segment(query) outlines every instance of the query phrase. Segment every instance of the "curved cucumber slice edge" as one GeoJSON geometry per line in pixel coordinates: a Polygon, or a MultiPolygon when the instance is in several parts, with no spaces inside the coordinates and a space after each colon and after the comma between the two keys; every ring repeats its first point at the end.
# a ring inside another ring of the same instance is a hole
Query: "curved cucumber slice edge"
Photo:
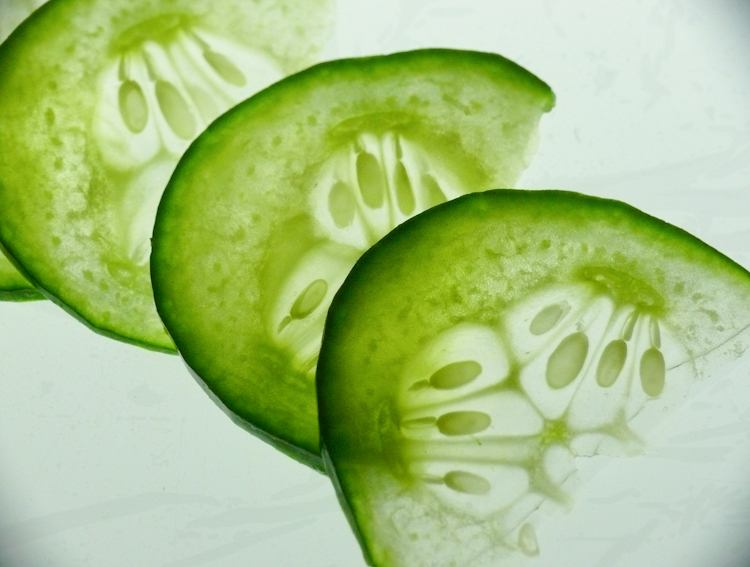
{"type": "Polygon", "coordinates": [[[317,381],[323,454],[340,498],[369,561],[378,566],[494,565],[513,556],[540,553],[533,525],[544,518],[535,512],[541,505],[568,508],[576,455],[626,455],[641,452],[646,431],[663,415],[663,408],[681,404],[691,383],[728,359],[740,356],[750,345],[750,275],[745,269],[687,233],[621,203],[558,191],[498,191],[466,196],[426,212],[397,228],[362,256],[333,301],[326,324],[317,381]]]}

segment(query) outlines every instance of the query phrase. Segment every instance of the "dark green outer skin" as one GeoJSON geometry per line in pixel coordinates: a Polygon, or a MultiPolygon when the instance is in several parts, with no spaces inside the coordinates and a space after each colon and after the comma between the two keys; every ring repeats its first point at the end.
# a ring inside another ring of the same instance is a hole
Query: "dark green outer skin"
{"type": "Polygon", "coordinates": [[[18,302],[35,301],[45,299],[44,295],[34,288],[22,288],[18,289],[4,290],[0,291],[0,301],[18,302]]]}
{"type": "Polygon", "coordinates": [[[214,33],[226,35],[271,54],[286,73],[307,66],[319,47],[316,35],[328,35],[316,13],[327,0],[224,0],[219,3],[195,0],[50,0],[19,26],[0,47],[0,239],[10,261],[42,294],[99,334],[156,351],[173,353],[177,350],[154,309],[148,264],[137,266],[116,252],[122,240],[116,229],[118,212],[110,205],[120,200],[124,175],[104,162],[90,125],[98,102],[98,78],[108,61],[114,39],[137,23],[172,13],[186,14],[214,33]],[[283,28],[285,12],[310,21],[309,28],[283,28]],[[266,9],[280,25],[258,26],[255,14],[266,9]]]}
{"type": "MultiPolygon", "coordinates": [[[[309,243],[321,238],[306,205],[316,167],[326,161],[334,149],[358,133],[356,117],[369,116],[377,110],[398,110],[409,118],[397,127],[416,140],[422,140],[433,155],[450,163],[456,154],[457,174],[469,186],[484,189],[502,183],[511,186],[526,163],[511,135],[516,128],[523,132],[554,104],[554,96],[548,86],[529,72],[498,55],[435,49],[320,64],[283,80],[241,104],[217,120],[189,148],[177,168],[160,203],[153,237],[152,274],[157,309],[186,362],[214,393],[237,422],[295,449],[296,458],[321,470],[314,384],[291,365],[288,357],[267,339],[259,298],[281,276],[256,269],[247,281],[247,266],[263,266],[270,254],[267,241],[292,219],[307,218],[298,240],[309,243]],[[485,100],[511,100],[521,108],[515,123],[496,120],[503,108],[474,109],[463,102],[474,97],[475,81],[485,100]],[[452,118],[440,122],[430,118],[432,103],[452,118]],[[460,135],[446,129],[444,122],[466,129],[460,135]],[[503,125],[511,130],[506,146],[503,125]],[[437,85],[448,92],[439,100],[437,85]],[[419,89],[429,90],[430,100],[419,89]]],[[[394,128],[391,114],[367,121],[369,130],[394,128]]]]}
{"type": "Polygon", "coordinates": [[[677,338],[683,340],[693,358],[710,362],[743,353],[750,341],[750,272],[688,233],[619,202],[560,191],[500,190],[468,195],[426,211],[395,229],[361,257],[340,289],[329,310],[318,367],[317,384],[322,451],[340,499],[370,564],[384,567],[392,563],[380,561],[389,542],[368,542],[367,486],[359,485],[363,471],[377,470],[408,491],[408,480],[390,444],[400,436],[394,423],[396,393],[401,368],[430,338],[462,321],[493,325],[505,306],[541,285],[572,280],[583,266],[604,266],[623,271],[648,283],[664,299],[661,316],[677,338]]]}

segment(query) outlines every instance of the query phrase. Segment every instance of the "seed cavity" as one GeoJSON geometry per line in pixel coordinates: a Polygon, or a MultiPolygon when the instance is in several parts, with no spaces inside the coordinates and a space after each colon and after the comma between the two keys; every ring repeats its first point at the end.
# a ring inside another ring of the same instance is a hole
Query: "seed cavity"
{"type": "Polygon", "coordinates": [[[220,77],[230,84],[241,87],[246,85],[246,78],[239,68],[235,66],[229,58],[222,54],[211,50],[207,50],[202,53],[206,61],[220,77]]]}
{"type": "Polygon", "coordinates": [[[328,201],[328,207],[335,224],[340,228],[344,228],[348,226],[353,222],[356,210],[356,203],[349,187],[343,181],[337,181],[330,190],[328,201]]]}
{"type": "Polygon", "coordinates": [[[368,152],[362,152],[357,155],[356,166],[357,180],[361,194],[365,204],[372,209],[380,208],[383,204],[386,190],[384,177],[382,169],[378,161],[374,155],[368,152]]]}
{"type": "Polygon", "coordinates": [[[447,198],[445,194],[441,189],[435,178],[430,173],[424,173],[421,177],[421,185],[423,193],[423,197],[427,208],[428,208],[438,205],[447,201],[447,198]]]}
{"type": "Polygon", "coordinates": [[[438,418],[436,423],[439,431],[446,436],[457,436],[474,434],[485,430],[491,425],[491,419],[489,415],[483,412],[473,411],[457,411],[444,414],[438,418]]]}
{"type": "Polygon", "coordinates": [[[650,348],[644,352],[641,359],[640,366],[640,378],[643,391],[650,397],[656,397],[662,393],[665,383],[665,372],[666,374],[665,362],[662,354],[657,348],[650,348]]]}
{"type": "Polygon", "coordinates": [[[118,96],[119,110],[122,118],[126,126],[132,133],[137,134],[143,131],[148,121],[148,108],[146,99],[140,86],[137,82],[131,80],[127,80],[120,85],[118,96]]]}
{"type": "Polygon", "coordinates": [[[624,366],[627,356],[627,345],[624,340],[618,339],[610,342],[605,348],[602,354],[597,367],[596,376],[597,383],[602,387],[607,388],[613,385],[619,376],[624,366]]]}
{"type": "Polygon", "coordinates": [[[328,289],[328,285],[326,281],[322,279],[318,279],[309,284],[300,294],[295,301],[290,310],[290,316],[295,319],[303,319],[309,315],[321,304],[327,293],[328,289]]]}
{"type": "Polygon", "coordinates": [[[448,178],[444,179],[427,173],[433,160],[424,149],[410,143],[395,132],[385,130],[378,120],[376,131],[371,130],[371,124],[363,124],[360,132],[339,145],[334,159],[326,160],[326,164],[320,171],[322,177],[315,183],[314,208],[325,217],[320,219],[336,241],[343,236],[341,228],[347,232],[346,238],[354,247],[365,249],[373,244],[402,221],[425,209],[465,192],[453,186],[448,178]]]}
{"type": "Polygon", "coordinates": [[[397,202],[400,211],[405,215],[409,215],[415,210],[415,199],[410,179],[403,163],[399,161],[396,166],[395,170],[394,179],[397,202]]]}
{"type": "Polygon", "coordinates": [[[439,485],[444,485],[444,477],[441,477],[433,475],[423,475],[418,478],[422,481],[428,484],[439,485]]]}
{"type": "Polygon", "coordinates": [[[485,495],[489,493],[491,489],[490,483],[484,478],[478,475],[464,471],[450,471],[443,478],[445,485],[455,491],[467,494],[478,495],[485,495]]]}
{"type": "Polygon", "coordinates": [[[522,525],[519,531],[518,544],[519,549],[527,556],[535,556],[539,554],[539,547],[537,537],[533,526],[527,522],[522,525]]]}
{"type": "Polygon", "coordinates": [[[302,362],[299,367],[303,374],[307,374],[312,372],[314,377],[314,372],[317,366],[318,359],[318,355],[313,355],[307,360],[302,362]]]}
{"type": "Polygon", "coordinates": [[[542,335],[553,329],[567,313],[571,309],[567,301],[556,304],[550,305],[546,307],[536,315],[530,324],[529,331],[535,335],[542,335]]]}
{"type": "Polygon", "coordinates": [[[279,324],[277,328],[277,333],[281,333],[289,324],[293,320],[291,316],[287,315],[282,320],[279,324]]]}
{"type": "Polygon", "coordinates": [[[185,140],[189,140],[193,138],[196,132],[196,121],[186,101],[176,87],[171,83],[160,79],[156,81],[155,88],[156,97],[160,108],[169,126],[177,136],[185,140]]]}
{"type": "Polygon", "coordinates": [[[186,85],[189,95],[196,106],[202,117],[206,122],[210,122],[215,117],[222,112],[215,99],[205,90],[197,86],[188,84],[186,85]]]}
{"type": "Polygon", "coordinates": [[[605,266],[590,266],[581,270],[580,276],[598,284],[611,297],[619,304],[630,304],[654,312],[663,309],[665,303],[660,294],[644,281],[625,272],[605,266]]]}
{"type": "Polygon", "coordinates": [[[455,362],[447,365],[436,371],[429,379],[429,385],[438,390],[450,390],[458,388],[470,383],[478,377],[482,371],[482,366],[477,362],[472,360],[455,362]]]}
{"type": "Polygon", "coordinates": [[[639,317],[638,311],[634,310],[627,318],[623,328],[622,336],[625,341],[631,340],[634,330],[637,321],[639,317]]]}
{"type": "Polygon", "coordinates": [[[585,361],[588,351],[589,342],[587,336],[582,332],[577,332],[569,335],[563,339],[555,350],[550,356],[547,363],[546,372],[546,380],[549,386],[554,389],[560,389],[570,384],[579,374],[585,361]]]}
{"type": "Polygon", "coordinates": [[[128,62],[126,57],[120,57],[118,64],[118,78],[121,82],[127,80],[128,76],[128,62]]]}
{"type": "Polygon", "coordinates": [[[426,417],[404,420],[402,423],[402,427],[414,429],[421,429],[434,426],[437,422],[437,418],[431,416],[426,417]]]}
{"type": "Polygon", "coordinates": [[[182,28],[186,27],[188,17],[182,14],[176,13],[169,13],[143,20],[128,28],[117,37],[112,46],[116,51],[128,51],[150,39],[155,39],[161,41],[175,35],[182,28]]]}
{"type": "Polygon", "coordinates": [[[421,391],[429,387],[430,387],[430,381],[428,380],[421,380],[416,382],[409,387],[408,391],[412,392],[421,391]]]}
{"type": "Polygon", "coordinates": [[[649,323],[649,327],[651,343],[655,348],[661,348],[661,335],[659,326],[657,318],[651,316],[649,323]]]}
{"type": "Polygon", "coordinates": [[[156,64],[153,58],[153,55],[147,51],[142,52],[143,59],[147,72],[148,77],[150,81],[156,81],[158,74],[156,68],[156,64]]]}

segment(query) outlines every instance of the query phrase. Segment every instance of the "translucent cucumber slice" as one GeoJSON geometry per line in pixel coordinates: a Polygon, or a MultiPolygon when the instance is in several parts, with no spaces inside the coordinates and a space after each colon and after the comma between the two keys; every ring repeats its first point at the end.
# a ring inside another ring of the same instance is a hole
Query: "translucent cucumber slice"
{"type": "Polygon", "coordinates": [[[498,55],[446,50],[424,50],[384,56],[324,63],[281,81],[222,116],[193,144],[179,164],[159,206],[153,240],[152,275],[158,311],[183,356],[200,381],[236,421],[288,453],[321,469],[314,377],[325,315],[332,297],[360,254],[400,222],[427,208],[473,189],[514,184],[534,145],[539,118],[554,105],[553,93],[539,79],[498,55]]]}
{"type": "Polygon", "coordinates": [[[395,230],[362,257],[333,300],[327,320],[317,375],[323,457],[369,563],[379,567],[435,567],[511,565],[544,549],[534,530],[544,510],[567,509],[576,481],[574,456],[637,454],[643,447],[645,431],[669,408],[684,398],[693,380],[707,375],[718,363],[743,353],[750,342],[750,274],[715,250],[681,230],[620,203],[566,192],[497,190],[463,197],[424,213],[395,230]]]}
{"type": "MultiPolygon", "coordinates": [[[[0,252],[0,300],[7,301],[23,301],[44,299],[43,295],[17,270],[3,252],[0,252]]],[[[38,7],[46,0],[4,0],[0,9],[0,44],[4,41],[13,30],[38,7]]]]}
{"type": "Polygon", "coordinates": [[[330,33],[331,0],[275,0],[211,2],[200,0],[50,0],[21,25],[0,47],[0,229],[0,241],[24,275],[42,289],[45,294],[100,333],[157,350],[176,350],[155,311],[149,275],[149,241],[158,200],[176,163],[189,144],[217,115],[277,79],[310,63],[330,33]]]}

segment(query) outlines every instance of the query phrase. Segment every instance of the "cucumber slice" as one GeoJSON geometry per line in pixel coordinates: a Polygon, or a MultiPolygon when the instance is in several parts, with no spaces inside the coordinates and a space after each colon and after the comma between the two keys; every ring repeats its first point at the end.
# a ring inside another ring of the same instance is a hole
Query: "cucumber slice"
{"type": "MultiPolygon", "coordinates": [[[[43,295],[25,278],[18,271],[4,254],[0,251],[0,301],[24,301],[44,299],[43,295]]],[[[3,0],[3,4],[0,10],[0,43],[4,41],[13,30],[38,7],[43,4],[45,0],[3,0]]]]}
{"type": "Polygon", "coordinates": [[[498,55],[446,50],[423,50],[385,56],[324,63],[279,82],[221,117],[194,143],[179,164],[159,206],[153,240],[152,275],[158,311],[183,356],[208,391],[237,422],[301,461],[321,469],[314,376],[326,310],[336,290],[360,254],[397,224],[432,205],[473,189],[513,184],[526,163],[541,115],[553,106],[553,93],[539,79],[498,55]]]}
{"type": "Polygon", "coordinates": [[[683,399],[690,384],[729,357],[737,357],[748,347],[750,318],[750,273],[685,232],[621,203],[566,192],[497,190],[463,197],[424,213],[393,231],[360,259],[332,302],[326,324],[317,378],[323,456],[369,563],[379,567],[494,566],[540,552],[534,526],[543,508],[568,507],[575,478],[574,456],[595,454],[628,455],[641,451],[645,431],[667,408],[683,399]]]}
{"type": "Polygon", "coordinates": [[[176,350],[155,311],[149,276],[149,241],[158,200],[177,161],[192,139],[220,113],[286,74],[309,64],[330,32],[331,0],[234,0],[218,2],[203,0],[52,0],[40,8],[0,46],[0,210],[14,212],[0,218],[0,240],[22,273],[44,290],[45,294],[100,333],[157,350],[176,350]]]}

